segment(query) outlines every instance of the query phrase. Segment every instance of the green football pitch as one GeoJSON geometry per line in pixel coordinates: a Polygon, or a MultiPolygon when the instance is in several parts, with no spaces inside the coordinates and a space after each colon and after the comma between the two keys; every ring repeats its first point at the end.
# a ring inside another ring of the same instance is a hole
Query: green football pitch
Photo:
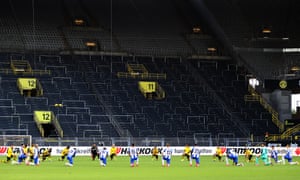
{"type": "MultiPolygon", "coordinates": [[[[300,165],[287,165],[276,164],[272,166],[265,166],[261,164],[255,167],[254,163],[245,163],[244,161],[244,157],[240,156],[239,161],[245,164],[243,167],[225,166],[224,162],[213,161],[212,157],[204,156],[201,157],[201,162],[199,167],[190,167],[187,160],[181,162],[181,157],[172,156],[171,167],[161,167],[161,159],[152,161],[150,157],[140,157],[140,162],[138,167],[130,168],[129,161],[129,157],[117,157],[117,159],[112,161],[108,160],[108,163],[106,167],[100,167],[98,160],[93,161],[88,157],[78,157],[80,156],[74,158],[74,167],[69,167],[65,166],[65,161],[58,161],[58,157],[52,157],[52,159],[41,162],[39,166],[14,165],[7,163],[0,163],[0,176],[1,180],[74,180],[83,180],[87,179],[102,180],[138,180],[189,180],[193,179],[212,180],[243,180],[247,179],[256,180],[270,180],[281,180],[298,179],[300,176],[300,165]]],[[[293,159],[299,161],[300,157],[296,157],[293,159]]],[[[6,157],[0,157],[2,161],[6,157]]]]}

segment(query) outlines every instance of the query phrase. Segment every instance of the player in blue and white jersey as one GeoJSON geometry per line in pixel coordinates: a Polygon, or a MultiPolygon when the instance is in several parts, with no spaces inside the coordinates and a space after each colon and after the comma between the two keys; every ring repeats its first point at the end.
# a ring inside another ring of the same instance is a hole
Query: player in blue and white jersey
{"type": "Polygon", "coordinates": [[[290,165],[297,165],[300,163],[297,161],[293,162],[292,159],[292,151],[289,144],[286,145],[287,150],[286,154],[283,156],[282,157],[282,163],[285,164],[285,158],[287,160],[290,165]]]}
{"type": "Polygon", "coordinates": [[[162,151],[162,166],[164,166],[165,164],[164,164],[166,160],[166,162],[166,166],[169,167],[171,162],[172,152],[173,154],[173,149],[169,147],[171,146],[168,144],[166,144],[166,146],[162,151]]]}
{"type": "Polygon", "coordinates": [[[22,143],[22,147],[20,149],[20,153],[18,157],[18,164],[20,164],[27,158],[28,154],[28,152],[27,154],[28,150],[27,145],[23,144],[22,143]]]}
{"type": "Polygon", "coordinates": [[[130,158],[130,165],[131,167],[138,166],[139,162],[138,153],[139,155],[139,149],[135,147],[135,146],[133,143],[129,149],[128,153],[130,158]]]}
{"type": "Polygon", "coordinates": [[[33,151],[33,162],[28,162],[27,166],[28,165],[33,165],[38,166],[39,164],[39,154],[40,156],[39,151],[38,144],[36,144],[32,147],[34,147],[32,151],[33,151]]]}
{"type": "MultiPolygon", "coordinates": [[[[281,162],[281,160],[278,160],[278,151],[279,150],[275,149],[275,146],[271,146],[271,153],[270,158],[275,159],[274,160],[274,162],[277,163],[281,162]]],[[[269,160],[271,163],[271,159],[269,160]]]]}
{"type": "Polygon", "coordinates": [[[99,151],[99,154],[100,166],[104,166],[104,168],[107,164],[107,157],[109,156],[109,152],[106,147],[103,147],[103,149],[99,151]]]}
{"type": "Polygon", "coordinates": [[[238,160],[238,154],[236,152],[235,153],[233,149],[228,149],[226,153],[226,157],[225,159],[227,167],[229,164],[228,159],[231,159],[233,161],[233,165],[238,166],[244,166],[244,165],[243,163],[239,163],[238,160]]]}
{"type": "Polygon", "coordinates": [[[194,159],[196,163],[196,167],[198,167],[200,163],[200,154],[201,152],[200,147],[197,146],[197,144],[195,144],[191,151],[190,164],[190,166],[192,166],[192,162],[194,159]]]}
{"type": "Polygon", "coordinates": [[[70,161],[64,164],[68,166],[73,166],[73,162],[74,164],[73,159],[76,155],[76,148],[70,148],[67,156],[67,160],[70,161]]]}

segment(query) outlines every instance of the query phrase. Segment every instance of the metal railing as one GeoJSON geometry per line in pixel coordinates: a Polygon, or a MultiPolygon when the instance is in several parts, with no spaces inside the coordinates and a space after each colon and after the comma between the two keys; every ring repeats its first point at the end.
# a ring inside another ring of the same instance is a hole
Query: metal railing
{"type": "Polygon", "coordinates": [[[259,101],[262,106],[272,115],[272,122],[278,127],[280,132],[283,132],[284,130],[284,124],[280,121],[278,112],[260,95],[255,91],[255,89],[250,86],[248,86],[248,90],[251,95],[245,95],[244,98],[245,101],[259,101]]]}
{"type": "Polygon", "coordinates": [[[296,133],[300,131],[300,124],[298,124],[293,127],[288,129],[284,132],[281,134],[281,138],[284,138],[292,136],[291,135],[296,133]]]}
{"type": "Polygon", "coordinates": [[[187,144],[192,145],[197,144],[200,146],[237,146],[256,145],[261,143],[261,140],[256,141],[252,141],[247,138],[215,138],[204,136],[206,137],[197,137],[191,138],[177,137],[179,138],[173,137],[169,138],[165,137],[105,137],[99,138],[101,137],[92,137],[80,138],[76,137],[70,138],[44,138],[32,137],[33,143],[37,143],[44,146],[65,146],[69,145],[76,146],[89,146],[94,143],[99,144],[103,144],[107,146],[114,144],[118,146],[129,146],[133,143],[139,146],[163,146],[168,143],[173,146],[183,146],[187,144]]]}
{"type": "Polygon", "coordinates": [[[166,79],[166,74],[164,73],[142,73],[134,72],[136,73],[124,72],[118,72],[117,75],[120,78],[125,78],[142,79],[166,79]]]}
{"type": "Polygon", "coordinates": [[[53,112],[51,112],[52,118],[52,123],[56,130],[58,135],[60,136],[58,137],[63,137],[64,135],[63,134],[63,130],[60,125],[60,123],[59,123],[57,118],[56,117],[53,112]]]}

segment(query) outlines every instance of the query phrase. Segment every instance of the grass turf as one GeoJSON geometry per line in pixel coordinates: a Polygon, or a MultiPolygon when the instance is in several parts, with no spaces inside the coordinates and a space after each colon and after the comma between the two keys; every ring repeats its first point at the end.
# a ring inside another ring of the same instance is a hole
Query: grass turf
{"type": "MultiPolygon", "coordinates": [[[[226,166],[224,162],[212,161],[212,158],[208,156],[202,156],[201,159],[200,167],[190,167],[186,159],[183,163],[180,157],[172,157],[171,167],[162,167],[160,158],[158,161],[152,161],[150,157],[140,157],[140,166],[133,168],[129,166],[129,157],[117,157],[117,159],[113,161],[108,160],[108,164],[107,167],[100,167],[98,160],[93,161],[88,157],[74,157],[74,167],[68,167],[64,165],[66,161],[57,161],[58,157],[52,157],[52,160],[46,160],[45,162],[41,162],[39,166],[14,165],[6,163],[0,163],[0,178],[7,180],[30,180],[34,179],[49,180],[77,180],[90,179],[113,180],[121,179],[122,180],[133,180],[137,179],[148,180],[164,180],[168,179],[175,180],[185,180],[197,179],[214,180],[218,179],[223,180],[242,180],[253,179],[258,180],[262,179],[281,180],[297,179],[299,176],[300,165],[283,165],[277,164],[273,166],[264,166],[261,161],[259,166],[255,166],[254,163],[245,163],[244,167],[226,166]]],[[[240,162],[244,162],[244,158],[240,157],[240,162]]],[[[300,157],[296,157],[293,159],[299,161],[300,157]]],[[[5,157],[1,157],[1,159],[5,159],[5,157]]]]}

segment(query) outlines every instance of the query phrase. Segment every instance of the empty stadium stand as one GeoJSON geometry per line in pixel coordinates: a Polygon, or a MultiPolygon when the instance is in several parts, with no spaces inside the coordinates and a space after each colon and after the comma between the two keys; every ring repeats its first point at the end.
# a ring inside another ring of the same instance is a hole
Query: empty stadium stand
{"type": "Polygon", "coordinates": [[[129,58],[111,57],[93,56],[93,60],[88,56],[61,56],[59,61],[44,61],[42,55],[38,66],[53,71],[53,75],[39,77],[45,93],[43,97],[25,97],[19,98],[13,96],[9,97],[10,93],[18,94],[15,84],[16,77],[10,75],[12,79],[8,81],[2,81],[1,86],[11,87],[3,95],[0,108],[3,116],[17,116],[20,120],[17,127],[26,124],[29,135],[36,132],[32,118],[32,112],[36,110],[50,110],[55,113],[63,128],[65,137],[116,137],[121,136],[144,137],[192,137],[201,133],[207,133],[214,137],[222,138],[229,137],[246,137],[251,134],[260,135],[264,133],[265,129],[275,130],[276,134],[276,127],[272,124],[270,116],[259,104],[244,102],[243,96],[247,93],[247,83],[245,77],[245,70],[233,63],[231,59],[225,60],[217,60],[194,59],[184,60],[179,58],[153,59],[145,57],[135,57],[133,62],[144,65],[149,72],[166,73],[167,79],[158,80],[166,92],[166,99],[149,101],[138,91],[138,80],[129,78],[117,78],[117,72],[126,70],[126,64],[133,61],[129,58]],[[103,63],[102,58],[112,59],[112,68],[106,68],[103,63]],[[71,58],[74,63],[70,64],[66,59],[71,58]],[[62,107],[53,106],[57,103],[62,103],[62,107]],[[22,103],[20,99],[24,99],[22,103]]]}

